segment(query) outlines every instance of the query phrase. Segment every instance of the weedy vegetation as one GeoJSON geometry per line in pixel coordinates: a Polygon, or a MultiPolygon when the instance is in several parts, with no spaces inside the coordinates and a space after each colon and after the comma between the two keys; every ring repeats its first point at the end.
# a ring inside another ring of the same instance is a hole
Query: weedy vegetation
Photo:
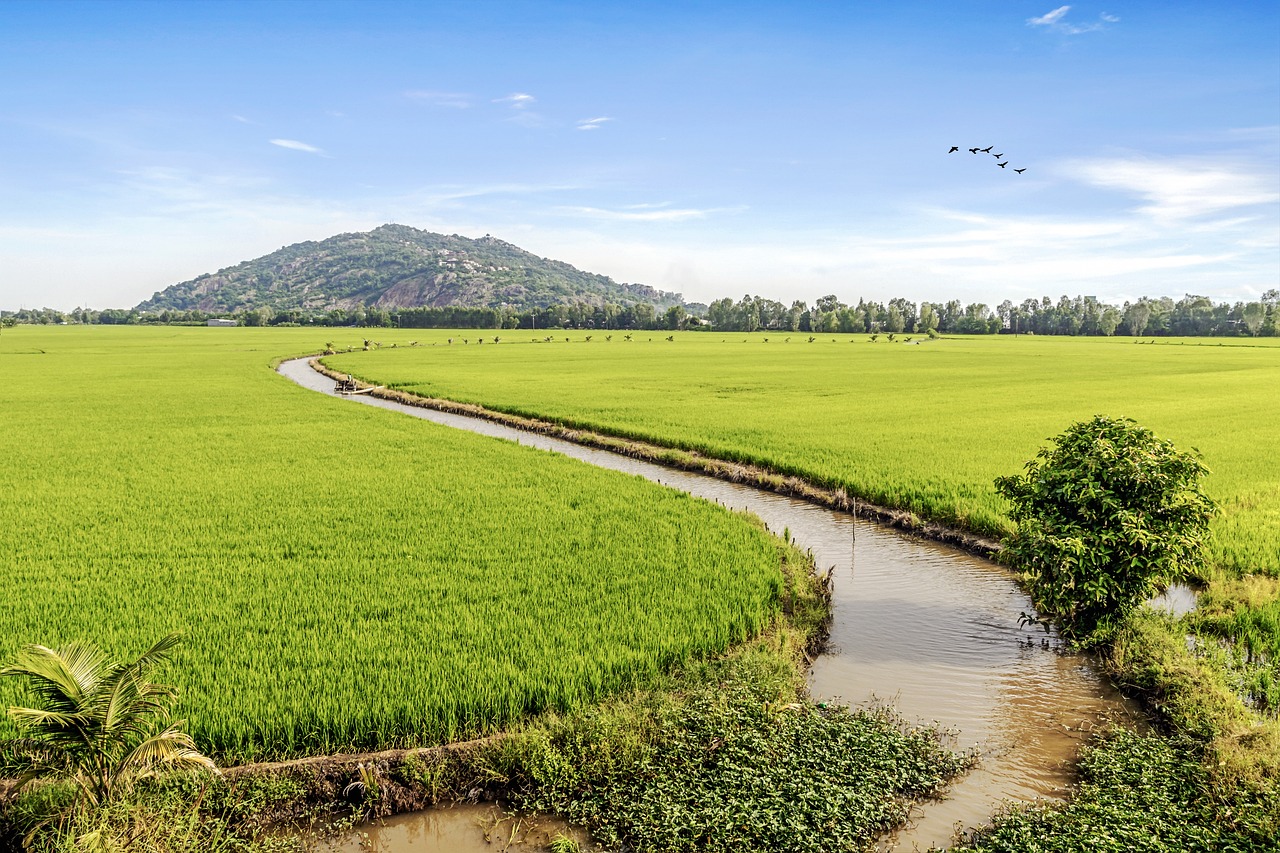
{"type": "Polygon", "coordinates": [[[1208,853],[1274,851],[1280,832],[1280,807],[1275,790],[1234,798],[1227,807],[1213,777],[1207,772],[1196,744],[1115,730],[1084,748],[1079,767],[1082,779],[1069,804],[1015,805],[996,817],[992,825],[964,844],[950,849],[954,853],[1208,853]]]}
{"type": "Polygon", "coordinates": [[[718,658],[697,660],[671,671],[647,687],[568,715],[546,714],[507,738],[481,749],[481,760],[503,783],[515,805],[524,809],[552,811],[588,828],[606,848],[650,853],[759,850],[793,853],[872,850],[880,834],[903,823],[913,800],[941,795],[947,782],[967,768],[973,757],[945,748],[946,736],[933,728],[910,728],[889,711],[813,706],[803,700],[802,655],[825,621],[821,587],[809,570],[807,557],[790,547],[782,560],[788,591],[784,615],[767,632],[718,658]]]}

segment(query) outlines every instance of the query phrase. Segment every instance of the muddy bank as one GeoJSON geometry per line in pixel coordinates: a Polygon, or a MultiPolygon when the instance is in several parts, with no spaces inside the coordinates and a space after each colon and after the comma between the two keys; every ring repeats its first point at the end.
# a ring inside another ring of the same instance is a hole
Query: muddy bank
{"type": "MultiPolygon", "coordinates": [[[[539,434],[665,466],[698,473],[758,489],[772,492],[855,515],[877,523],[962,549],[986,558],[994,558],[1001,549],[1000,543],[987,537],[922,519],[911,512],[877,505],[848,494],[844,489],[824,487],[793,475],[785,475],[760,466],[717,459],[695,451],[679,449],[565,426],[553,422],[500,412],[477,405],[421,396],[356,381],[355,385],[369,396],[406,405],[495,422],[516,429],[539,434]]],[[[315,357],[308,364],[316,371],[336,381],[345,379],[347,374],[332,370],[315,357]]]]}
{"type": "Polygon", "coordinates": [[[503,785],[496,781],[483,760],[483,750],[506,736],[497,734],[486,738],[431,747],[309,757],[285,761],[248,764],[224,768],[223,779],[234,788],[241,784],[284,783],[283,789],[295,792],[256,817],[260,822],[285,824],[322,815],[345,815],[355,811],[367,818],[380,818],[454,802],[489,803],[497,801],[504,792],[503,785]],[[434,778],[436,785],[425,784],[434,778]]]}

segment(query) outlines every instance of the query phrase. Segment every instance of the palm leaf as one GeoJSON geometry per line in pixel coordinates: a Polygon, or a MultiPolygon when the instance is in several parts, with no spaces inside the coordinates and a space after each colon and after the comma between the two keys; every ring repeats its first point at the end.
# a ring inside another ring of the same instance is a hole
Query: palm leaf
{"type": "Polygon", "coordinates": [[[182,632],[172,632],[156,642],[149,650],[139,656],[134,665],[149,669],[157,663],[168,659],[172,650],[181,643],[183,636],[182,632]]]}
{"type": "Polygon", "coordinates": [[[212,760],[198,751],[190,735],[181,729],[186,721],[177,721],[163,731],[144,740],[133,748],[118,765],[114,777],[114,781],[130,782],[135,779],[151,775],[159,770],[200,771],[220,775],[220,771],[212,760]]]}
{"type": "Polygon", "coordinates": [[[55,650],[39,645],[29,645],[24,647],[13,664],[0,670],[0,676],[17,676],[27,678],[29,687],[46,707],[70,714],[77,713],[96,692],[103,677],[113,669],[103,652],[90,644],[74,642],[55,650]]]}

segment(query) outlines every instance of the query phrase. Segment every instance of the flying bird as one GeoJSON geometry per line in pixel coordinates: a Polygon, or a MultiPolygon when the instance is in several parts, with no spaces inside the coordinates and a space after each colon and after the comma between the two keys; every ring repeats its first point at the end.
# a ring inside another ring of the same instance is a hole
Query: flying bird
{"type": "MultiPolygon", "coordinates": [[[[1006,156],[1002,153],[993,153],[994,145],[984,148],[972,147],[967,149],[971,154],[984,153],[990,153],[997,161],[997,165],[1002,169],[1008,167],[1009,161],[1002,159],[1006,156]]],[[[960,148],[954,145],[949,147],[948,154],[957,152],[960,148]]],[[[1013,170],[1017,173],[1021,174],[1026,171],[1026,167],[1013,170]]]]}

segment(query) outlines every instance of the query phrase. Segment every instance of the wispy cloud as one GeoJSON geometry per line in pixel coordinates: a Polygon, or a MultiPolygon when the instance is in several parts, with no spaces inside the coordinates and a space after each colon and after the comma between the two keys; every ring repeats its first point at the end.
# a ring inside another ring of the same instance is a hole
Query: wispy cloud
{"type": "Polygon", "coordinates": [[[230,116],[232,120],[240,123],[247,124],[252,124],[251,120],[242,115],[234,114],[230,116]]]}
{"type": "Polygon", "coordinates": [[[621,209],[609,209],[587,206],[565,207],[557,208],[558,211],[570,215],[602,220],[648,222],[681,221],[705,218],[714,213],[726,211],[725,208],[696,209],[692,208],[672,208],[662,204],[654,205],[638,205],[628,206],[621,209]]]}
{"type": "Polygon", "coordinates": [[[605,116],[579,120],[576,127],[579,130],[585,131],[598,130],[602,124],[615,120],[613,118],[605,116]]]}
{"type": "Polygon", "coordinates": [[[1070,9],[1070,5],[1064,5],[1041,16],[1028,19],[1027,23],[1032,26],[1053,26],[1060,22],[1070,9]]]}
{"type": "Polygon", "coordinates": [[[411,100],[433,106],[460,109],[465,109],[471,107],[471,96],[465,93],[425,90],[413,90],[405,92],[405,96],[411,100]]]}
{"type": "Polygon", "coordinates": [[[1068,5],[1063,5],[1040,16],[1027,19],[1027,26],[1038,27],[1067,35],[1078,35],[1103,29],[1105,23],[1115,23],[1119,21],[1118,17],[1104,12],[1100,14],[1099,21],[1082,24],[1070,23],[1065,18],[1072,7],[1068,5]]]}
{"type": "Polygon", "coordinates": [[[428,205],[441,205],[463,200],[490,197],[513,196],[525,196],[542,193],[571,191],[582,188],[577,184],[535,184],[505,183],[503,184],[487,184],[467,186],[445,186],[425,189],[408,197],[428,205]]]}
{"type": "Polygon", "coordinates": [[[1222,162],[1221,158],[1210,160],[1206,158],[1162,159],[1132,157],[1079,161],[1070,164],[1072,172],[1087,183],[1100,187],[1130,192],[1146,201],[1137,211],[1163,222],[1184,221],[1260,205],[1273,205],[1280,200],[1280,191],[1274,183],[1274,173],[1242,163],[1222,162]]]}
{"type": "Polygon", "coordinates": [[[325,152],[321,148],[296,140],[278,138],[269,140],[269,143],[283,148],[324,156],[325,152]]]}
{"type": "Polygon", "coordinates": [[[526,109],[536,101],[535,97],[526,93],[516,92],[502,98],[494,99],[493,103],[504,103],[517,110],[522,110],[526,109]]]}
{"type": "Polygon", "coordinates": [[[516,92],[501,98],[493,99],[493,103],[504,104],[510,108],[511,112],[506,121],[528,127],[540,127],[546,123],[542,116],[529,108],[538,100],[532,95],[521,92],[516,92]]]}

